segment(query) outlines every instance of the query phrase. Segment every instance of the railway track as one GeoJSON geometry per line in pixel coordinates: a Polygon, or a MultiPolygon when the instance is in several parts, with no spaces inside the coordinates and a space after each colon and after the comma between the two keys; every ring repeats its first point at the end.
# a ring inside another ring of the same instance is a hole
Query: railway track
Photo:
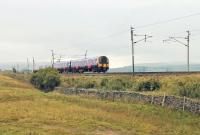
{"type": "MultiPolygon", "coordinates": [[[[200,74],[200,71],[192,71],[190,72],[135,72],[135,74],[133,75],[138,76],[158,76],[173,75],[189,75],[196,74],[200,74]]],[[[71,73],[66,75],[78,75],[93,76],[102,76],[117,75],[132,75],[132,72],[115,72],[99,73],[94,73],[86,72],[82,74],[81,73],[77,73],[73,74],[71,73]]]]}
{"type": "MultiPolygon", "coordinates": [[[[141,76],[144,75],[185,75],[196,74],[200,74],[200,71],[196,71],[198,72],[138,72],[134,73],[134,74],[135,75],[141,76]]],[[[133,74],[132,72],[129,72],[125,73],[121,72],[117,73],[113,72],[114,73],[106,73],[109,74],[120,74],[124,75],[122,74],[127,75],[133,75],[133,74]]]]}

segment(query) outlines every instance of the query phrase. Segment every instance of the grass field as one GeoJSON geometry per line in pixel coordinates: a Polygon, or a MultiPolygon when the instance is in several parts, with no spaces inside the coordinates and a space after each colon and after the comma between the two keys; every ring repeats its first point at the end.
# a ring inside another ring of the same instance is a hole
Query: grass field
{"type": "Polygon", "coordinates": [[[116,102],[104,101],[93,99],[89,99],[82,97],[61,95],[55,92],[51,93],[43,93],[28,84],[6,76],[0,75],[0,135],[63,135],[67,134],[72,135],[199,135],[200,131],[200,117],[192,114],[182,112],[174,111],[156,106],[139,104],[128,104],[116,102]]]}

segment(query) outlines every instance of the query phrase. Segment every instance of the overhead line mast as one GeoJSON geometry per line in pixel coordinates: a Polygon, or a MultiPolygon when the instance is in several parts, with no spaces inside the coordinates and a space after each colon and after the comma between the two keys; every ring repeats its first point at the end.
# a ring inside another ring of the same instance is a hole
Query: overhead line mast
{"type": "Polygon", "coordinates": [[[29,67],[30,67],[29,63],[29,59],[27,57],[27,71],[29,74],[29,67]]]}
{"type": "Polygon", "coordinates": [[[165,40],[162,41],[164,42],[169,41],[173,41],[178,43],[187,47],[187,71],[190,72],[190,36],[191,34],[189,30],[187,31],[185,32],[187,32],[187,36],[185,37],[169,37],[169,39],[165,40]],[[188,43],[185,43],[177,39],[186,39],[186,42],[188,43]]]}
{"type": "Polygon", "coordinates": [[[54,50],[51,50],[52,56],[52,68],[54,68],[55,58],[54,50]]]}
{"type": "Polygon", "coordinates": [[[88,50],[86,50],[85,55],[85,59],[87,59],[88,50]]]}
{"type": "Polygon", "coordinates": [[[32,72],[34,72],[35,68],[35,58],[33,56],[33,63],[32,68],[32,72]]]}
{"type": "Polygon", "coordinates": [[[135,30],[132,26],[131,28],[131,35],[132,49],[132,76],[136,75],[135,74],[135,52],[134,48],[135,44],[140,43],[138,42],[145,41],[146,42],[148,38],[152,38],[152,36],[149,36],[145,34],[146,35],[142,35],[134,34],[134,30],[135,30]],[[138,36],[142,37],[140,36],[145,37],[137,41],[134,41],[134,37],[138,37],[138,36]]]}
{"type": "Polygon", "coordinates": [[[132,48],[132,75],[134,76],[135,71],[134,62],[134,41],[133,37],[134,29],[135,28],[131,27],[131,34],[132,48]]]}

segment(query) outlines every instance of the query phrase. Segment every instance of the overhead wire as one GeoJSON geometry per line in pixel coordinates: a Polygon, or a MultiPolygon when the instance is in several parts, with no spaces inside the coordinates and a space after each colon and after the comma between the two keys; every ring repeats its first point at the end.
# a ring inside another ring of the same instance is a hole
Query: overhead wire
{"type": "MultiPolygon", "coordinates": [[[[115,37],[120,35],[124,33],[129,31],[129,29],[124,29],[124,30],[114,33],[111,34],[100,38],[89,41],[84,43],[84,44],[88,44],[93,43],[100,40],[106,40],[104,39],[115,37]]],[[[80,44],[82,43],[77,43],[80,44]]]]}
{"type": "Polygon", "coordinates": [[[200,15],[200,13],[193,13],[195,14],[185,15],[187,16],[178,17],[166,20],[156,22],[152,23],[139,26],[135,27],[136,28],[144,28],[156,25],[167,23],[174,21],[180,20],[191,17],[200,15]]]}
{"type": "MultiPolygon", "coordinates": [[[[195,16],[199,16],[200,14],[200,13],[195,13],[188,15],[174,18],[166,20],[160,21],[159,21],[152,23],[147,24],[134,27],[136,29],[140,29],[148,27],[157,25],[162,24],[168,23],[174,21],[180,20],[188,18],[195,16]]],[[[84,44],[88,43],[88,44],[99,41],[99,40],[103,40],[114,37],[121,35],[121,34],[129,31],[129,29],[124,29],[124,30],[114,33],[111,34],[100,38],[89,41],[84,43],[84,44]]],[[[176,32],[175,34],[177,34],[176,32]]]]}
{"type": "MultiPolygon", "coordinates": [[[[170,35],[158,34],[153,35],[156,37],[165,38],[170,37],[170,35]]],[[[172,33],[172,35],[179,35],[182,34],[180,35],[187,33],[186,32],[186,29],[185,31],[175,32],[177,33],[172,33]]],[[[193,33],[193,32],[197,32],[200,31],[200,29],[192,29],[189,31],[193,33]]],[[[192,35],[195,36],[197,35],[192,35]]],[[[198,33],[198,35],[199,35],[199,34],[198,33]]],[[[183,35],[183,36],[184,36],[185,35],[183,35]]]]}

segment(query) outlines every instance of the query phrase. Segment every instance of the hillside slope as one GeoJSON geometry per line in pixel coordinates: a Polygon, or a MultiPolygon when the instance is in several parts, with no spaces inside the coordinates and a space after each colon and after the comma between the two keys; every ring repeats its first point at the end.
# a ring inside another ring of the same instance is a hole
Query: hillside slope
{"type": "Polygon", "coordinates": [[[187,113],[179,112],[155,106],[138,104],[126,104],[124,103],[104,101],[73,96],[67,96],[56,93],[43,93],[34,88],[30,85],[11,78],[6,76],[0,75],[0,134],[13,135],[56,135],[60,134],[79,135],[131,135],[182,135],[198,135],[200,132],[200,117],[187,113]]]}

